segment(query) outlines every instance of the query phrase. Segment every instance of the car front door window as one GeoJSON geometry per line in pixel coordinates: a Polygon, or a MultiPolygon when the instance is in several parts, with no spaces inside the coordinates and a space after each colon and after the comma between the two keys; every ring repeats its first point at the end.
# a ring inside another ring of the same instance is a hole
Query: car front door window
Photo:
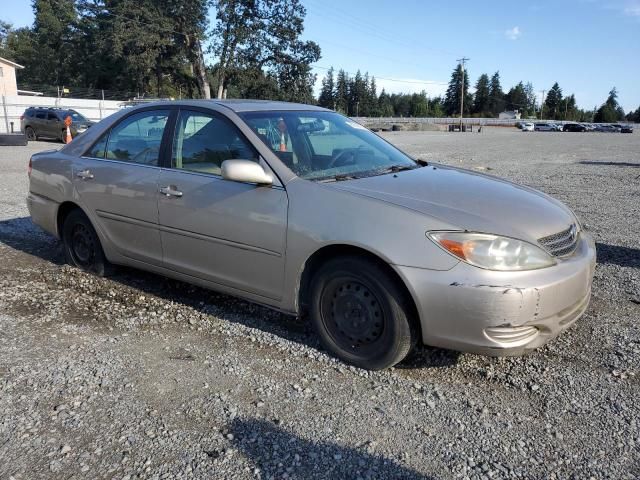
{"type": "Polygon", "coordinates": [[[158,166],[162,136],[170,114],[169,110],[155,110],[138,113],[126,118],[112,129],[108,137],[105,154],[107,159],[118,160],[147,165],[158,166]]]}
{"type": "Polygon", "coordinates": [[[258,157],[255,151],[240,134],[237,128],[222,118],[209,114],[192,111],[181,111],[177,121],[173,143],[172,166],[177,169],[220,175],[222,162],[231,159],[240,159],[258,161],[258,157]]]}

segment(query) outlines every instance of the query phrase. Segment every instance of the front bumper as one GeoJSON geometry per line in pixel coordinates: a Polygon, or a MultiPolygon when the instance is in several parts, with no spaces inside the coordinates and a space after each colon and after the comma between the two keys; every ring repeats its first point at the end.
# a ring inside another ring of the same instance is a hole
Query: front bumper
{"type": "Polygon", "coordinates": [[[590,234],[581,231],[578,247],[571,256],[558,260],[558,265],[537,270],[521,272],[500,272],[481,269],[462,262],[447,271],[435,271],[403,266],[395,267],[409,288],[416,303],[422,327],[423,342],[429,345],[469,352],[493,355],[517,355],[541,346],[573,324],[585,311],[589,302],[596,255],[594,241],[590,234]]]}

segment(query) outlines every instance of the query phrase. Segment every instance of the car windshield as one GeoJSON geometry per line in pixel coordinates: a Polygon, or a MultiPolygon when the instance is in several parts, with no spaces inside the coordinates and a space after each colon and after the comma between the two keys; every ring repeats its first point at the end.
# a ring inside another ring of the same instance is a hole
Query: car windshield
{"type": "Polygon", "coordinates": [[[73,122],[86,122],[87,120],[88,119],[81,114],[73,110],[69,110],[62,113],[62,118],[64,119],[68,116],[70,116],[73,122]]]}
{"type": "Polygon", "coordinates": [[[299,177],[310,180],[338,180],[371,176],[419,167],[415,161],[364,127],[352,120],[337,113],[317,111],[270,111],[241,113],[242,118],[257,134],[261,139],[280,159],[289,168],[299,177]]]}

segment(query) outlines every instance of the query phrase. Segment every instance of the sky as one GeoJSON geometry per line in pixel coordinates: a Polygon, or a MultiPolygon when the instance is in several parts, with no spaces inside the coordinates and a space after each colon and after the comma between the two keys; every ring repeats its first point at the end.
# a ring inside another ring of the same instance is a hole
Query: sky
{"type": "MultiPolygon", "coordinates": [[[[548,90],[557,80],[565,95],[574,94],[580,107],[589,109],[602,104],[613,86],[617,87],[620,103],[626,111],[638,109],[640,103],[640,0],[564,0],[494,1],[462,0],[451,2],[424,0],[300,0],[307,9],[304,38],[316,41],[322,49],[322,58],[313,66],[319,82],[329,66],[356,74],[357,69],[375,76],[379,92],[383,87],[389,92],[418,92],[424,89],[431,96],[442,95],[459,58],[468,57],[467,68],[472,86],[480,74],[499,71],[504,91],[520,81],[532,83],[536,91],[548,90]]],[[[30,0],[0,0],[0,18],[19,26],[29,25],[34,21],[30,0]]]]}

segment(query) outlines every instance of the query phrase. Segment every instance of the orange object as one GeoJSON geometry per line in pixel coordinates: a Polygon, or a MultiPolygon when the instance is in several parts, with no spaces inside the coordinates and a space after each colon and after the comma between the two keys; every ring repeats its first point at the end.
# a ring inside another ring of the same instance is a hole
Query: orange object
{"type": "Polygon", "coordinates": [[[66,126],[66,130],[65,143],[67,144],[71,142],[72,140],[71,132],[70,131],[70,127],[72,123],[72,119],[71,116],[67,116],[64,120],[64,125],[66,126]]]}
{"type": "Polygon", "coordinates": [[[440,243],[443,247],[453,254],[459,257],[459,258],[466,259],[465,251],[465,247],[463,243],[451,240],[445,239],[441,239],[440,243]]]}
{"type": "Polygon", "coordinates": [[[286,152],[287,150],[286,144],[285,135],[284,133],[281,133],[280,140],[280,146],[279,150],[282,152],[286,152]]]}

